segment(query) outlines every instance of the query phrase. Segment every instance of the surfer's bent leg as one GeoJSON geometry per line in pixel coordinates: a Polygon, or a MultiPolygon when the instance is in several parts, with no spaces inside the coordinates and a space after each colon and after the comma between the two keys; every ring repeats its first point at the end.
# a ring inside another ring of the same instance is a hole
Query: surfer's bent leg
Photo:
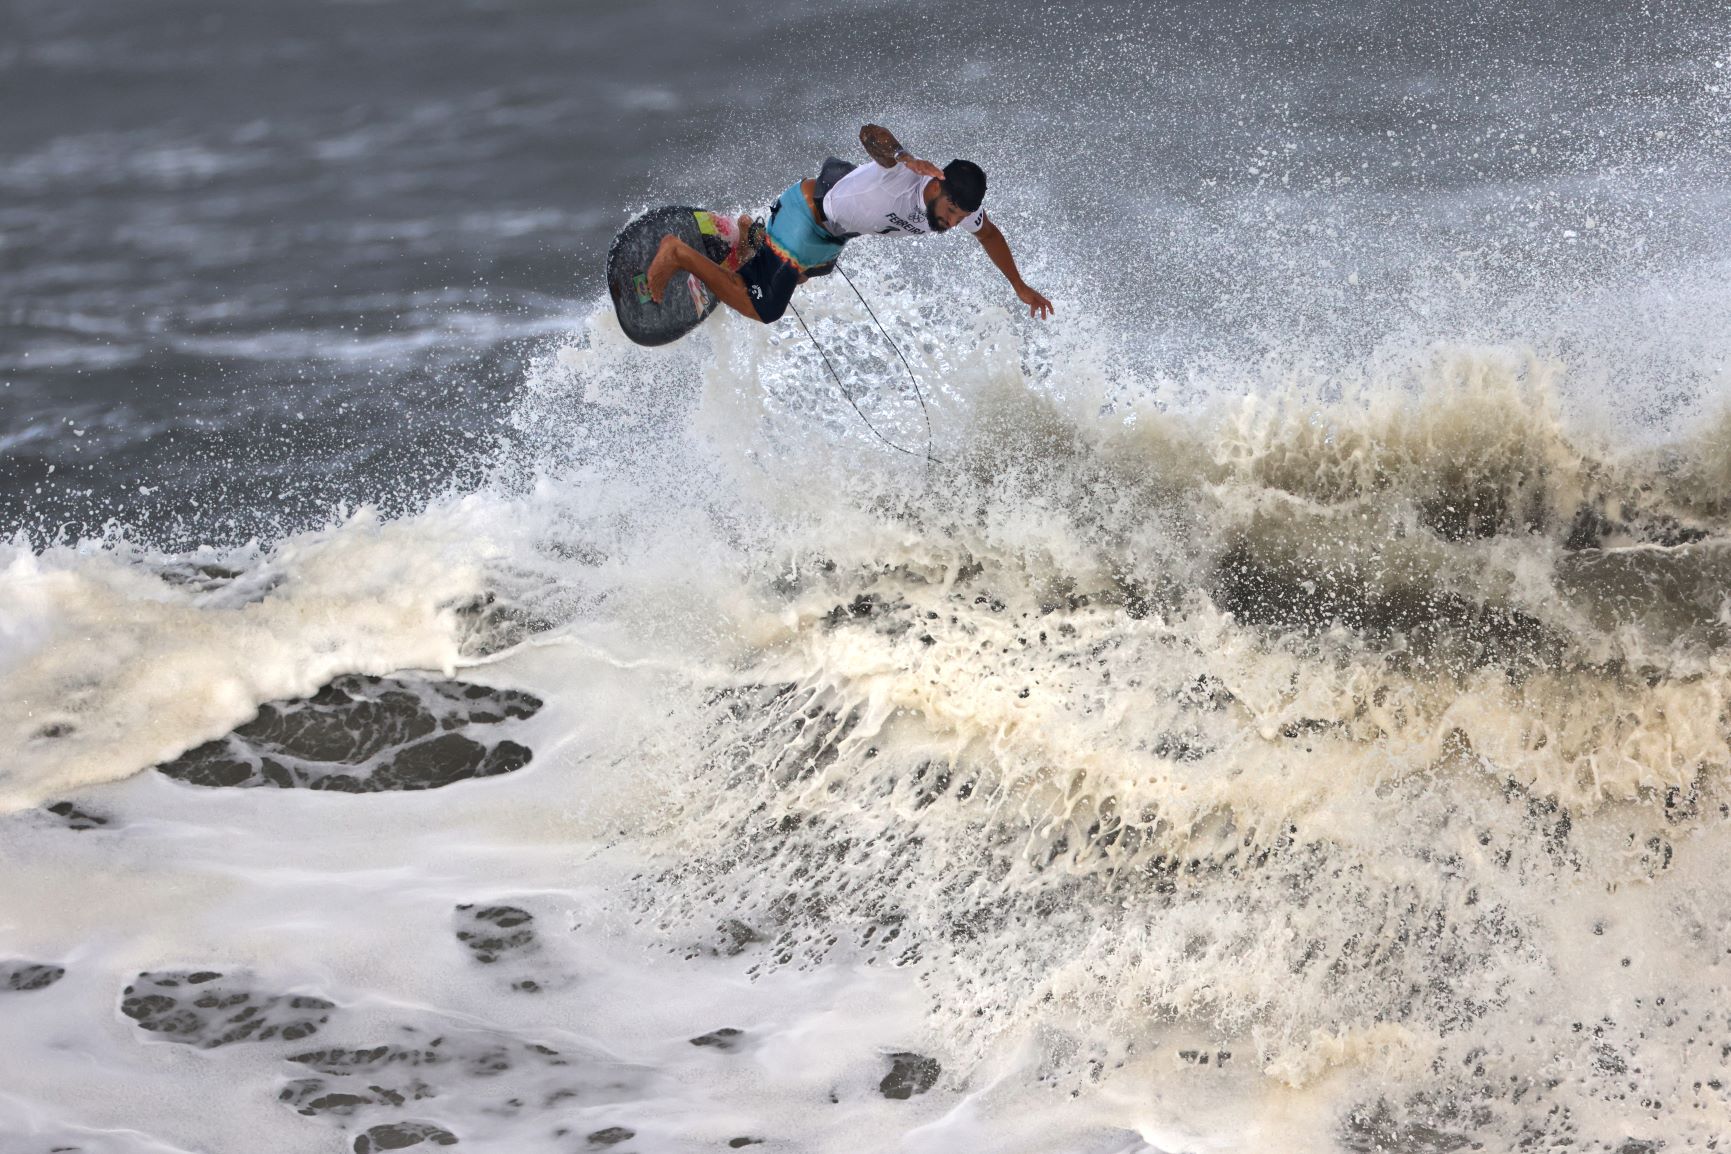
{"type": "Polygon", "coordinates": [[[775,322],[783,315],[795,290],[805,277],[800,267],[781,252],[766,238],[753,256],[739,268],[739,276],[748,291],[749,299],[754,311],[750,315],[766,324],[775,322]]]}
{"type": "Polygon", "coordinates": [[[751,319],[760,319],[746,285],[740,275],[717,264],[677,237],[669,234],[663,238],[648,271],[648,285],[652,299],[659,303],[669,281],[676,271],[685,271],[701,280],[720,301],[751,319]]]}

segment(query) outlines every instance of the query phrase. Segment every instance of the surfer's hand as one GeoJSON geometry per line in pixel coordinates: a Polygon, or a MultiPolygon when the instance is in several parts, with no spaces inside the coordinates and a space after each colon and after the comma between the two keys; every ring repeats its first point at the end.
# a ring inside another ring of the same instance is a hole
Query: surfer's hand
{"type": "Polygon", "coordinates": [[[932,162],[909,155],[905,155],[900,162],[903,166],[920,175],[941,180],[944,175],[943,170],[932,162]]]}
{"type": "Polygon", "coordinates": [[[1030,308],[1030,316],[1037,318],[1046,318],[1052,315],[1054,308],[1050,301],[1040,293],[1029,286],[1024,284],[1019,286],[1015,290],[1019,299],[1030,308]]]}

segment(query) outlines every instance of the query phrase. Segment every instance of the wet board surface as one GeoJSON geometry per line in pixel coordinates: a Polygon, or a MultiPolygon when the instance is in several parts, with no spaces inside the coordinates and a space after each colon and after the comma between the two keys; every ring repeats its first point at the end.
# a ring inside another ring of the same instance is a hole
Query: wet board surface
{"type": "Polygon", "coordinates": [[[627,224],[614,239],[607,257],[608,288],[620,325],[631,341],[649,346],[663,345],[684,336],[709,316],[719,302],[701,282],[684,272],[675,273],[659,305],[649,298],[647,272],[663,236],[673,234],[719,263],[725,260],[732,247],[726,224],[705,210],[684,206],[666,206],[648,211],[627,224]]]}

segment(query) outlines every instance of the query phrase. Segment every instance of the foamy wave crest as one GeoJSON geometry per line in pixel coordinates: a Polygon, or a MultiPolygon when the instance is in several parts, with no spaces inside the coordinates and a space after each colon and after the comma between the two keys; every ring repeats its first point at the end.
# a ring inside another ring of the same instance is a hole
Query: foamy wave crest
{"type": "Polygon", "coordinates": [[[1545,364],[1493,352],[1441,356],[1421,391],[1349,396],[1325,405],[1261,397],[1209,417],[1138,413],[1081,423],[1032,394],[986,401],[975,422],[986,434],[959,447],[959,468],[936,471],[929,491],[893,506],[872,494],[879,516],[802,530],[793,548],[821,546],[757,587],[754,608],[784,628],[771,651],[779,668],[797,650],[801,684],[823,691],[835,711],[860,715],[866,734],[897,711],[919,716],[957,752],[984,755],[1006,781],[1075,779],[1081,794],[1134,810],[1153,803],[1180,829],[1224,806],[1269,816],[1252,824],[1277,827],[1349,778],[1367,785],[1448,762],[1471,763],[1576,807],[1691,787],[1731,762],[1724,725],[1727,547],[1724,492],[1702,482],[1727,468],[1721,440],[1622,452],[1565,431],[1545,364]]]}

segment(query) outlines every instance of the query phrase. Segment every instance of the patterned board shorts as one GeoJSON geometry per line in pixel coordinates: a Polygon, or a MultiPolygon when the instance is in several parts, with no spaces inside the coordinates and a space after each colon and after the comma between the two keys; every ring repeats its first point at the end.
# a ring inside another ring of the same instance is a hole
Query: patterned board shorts
{"type": "Polygon", "coordinates": [[[800,184],[796,183],[781,195],[772,211],[767,231],[756,253],[739,269],[759,318],[763,323],[772,323],[783,315],[798,284],[808,276],[828,271],[838,257],[845,242],[835,239],[813,219],[800,184]]]}

